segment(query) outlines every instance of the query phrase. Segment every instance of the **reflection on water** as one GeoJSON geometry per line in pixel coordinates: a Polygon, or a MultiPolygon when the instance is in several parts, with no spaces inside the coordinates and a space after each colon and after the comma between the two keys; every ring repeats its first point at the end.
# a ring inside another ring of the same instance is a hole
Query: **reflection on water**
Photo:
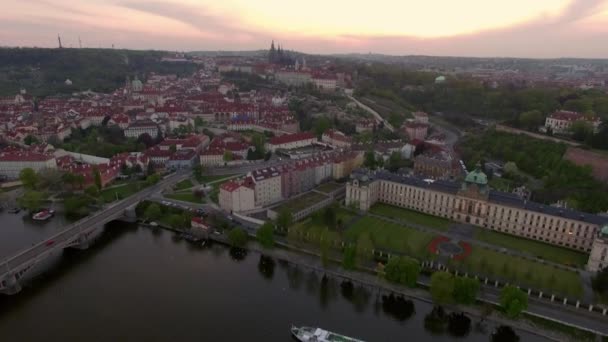
{"type": "Polygon", "coordinates": [[[517,342],[521,339],[520,338],[511,327],[502,325],[498,327],[497,327],[491,336],[491,341],[494,342],[517,342]]]}
{"type": "MultiPolygon", "coordinates": [[[[373,289],[266,256],[248,256],[246,251],[209,243],[204,247],[173,238],[174,234],[158,229],[141,228],[121,223],[111,223],[93,246],[86,251],[66,250],[58,258],[58,264],[28,286],[17,296],[0,296],[0,329],[3,341],[22,341],[35,339],[105,341],[119,340],[206,341],[291,341],[288,329],[292,323],[318,326],[369,341],[450,341],[456,336],[465,336],[468,341],[488,341],[489,336],[470,329],[475,320],[460,314],[447,315],[442,308],[373,289]],[[65,322],[70,322],[70,329],[65,329],[65,322]],[[425,317],[416,312],[428,313],[425,317]],[[234,322],[240,322],[236,330],[234,322]]],[[[498,328],[495,341],[501,341],[512,336],[506,328],[498,328]]],[[[523,335],[526,341],[540,340],[534,336],[523,335]]]]}

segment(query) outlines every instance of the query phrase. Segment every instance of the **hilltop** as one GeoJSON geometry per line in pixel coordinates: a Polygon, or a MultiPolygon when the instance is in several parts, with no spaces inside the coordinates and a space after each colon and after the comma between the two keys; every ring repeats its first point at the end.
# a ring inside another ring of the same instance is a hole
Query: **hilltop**
{"type": "Polygon", "coordinates": [[[145,51],[110,49],[79,49],[67,48],[59,49],[37,48],[0,48],[0,96],[13,95],[23,88],[30,94],[39,97],[61,93],[69,93],[91,89],[92,91],[110,92],[123,85],[127,76],[143,75],[151,71],[159,73],[171,73],[182,75],[191,73],[196,69],[196,65],[191,63],[171,63],[161,62],[161,58],[168,53],[163,51],[145,51]],[[65,84],[66,79],[73,81],[71,87],[65,84]]]}

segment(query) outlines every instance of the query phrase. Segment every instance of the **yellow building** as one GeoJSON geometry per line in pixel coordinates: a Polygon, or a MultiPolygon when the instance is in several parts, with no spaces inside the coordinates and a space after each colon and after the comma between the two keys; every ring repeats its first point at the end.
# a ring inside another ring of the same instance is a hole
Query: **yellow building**
{"type": "Polygon", "coordinates": [[[476,226],[585,252],[591,252],[600,228],[608,223],[608,217],[559,208],[524,200],[513,194],[496,191],[489,188],[486,175],[478,169],[468,173],[463,183],[427,180],[394,174],[386,171],[357,170],[351,176],[352,180],[346,186],[346,205],[356,205],[360,210],[367,211],[376,201],[417,211],[476,226]]]}

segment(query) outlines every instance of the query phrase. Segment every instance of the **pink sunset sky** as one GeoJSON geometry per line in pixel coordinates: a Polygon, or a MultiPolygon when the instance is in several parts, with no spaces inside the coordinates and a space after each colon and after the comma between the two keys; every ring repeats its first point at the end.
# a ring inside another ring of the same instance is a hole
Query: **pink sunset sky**
{"type": "Polygon", "coordinates": [[[203,50],[247,50],[267,48],[273,39],[282,43],[285,48],[310,53],[330,53],[369,52],[399,55],[509,56],[518,57],[581,57],[608,58],[608,0],[373,0],[309,0],[303,1],[263,0],[4,0],[0,15],[0,46],[17,46],[56,47],[59,33],[65,46],[78,47],[79,35],[84,47],[110,47],[138,49],[162,49],[182,51],[203,50]]]}

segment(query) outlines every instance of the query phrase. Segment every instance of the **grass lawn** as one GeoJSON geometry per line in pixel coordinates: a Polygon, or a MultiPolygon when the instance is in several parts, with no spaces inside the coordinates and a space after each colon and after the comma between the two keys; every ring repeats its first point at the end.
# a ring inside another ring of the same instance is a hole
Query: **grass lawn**
{"type": "Polygon", "coordinates": [[[373,205],[370,211],[375,214],[397,219],[401,219],[405,221],[444,231],[447,230],[451,223],[451,221],[447,219],[422,213],[407,209],[380,203],[373,205]]]}
{"type": "Polygon", "coordinates": [[[337,219],[341,220],[344,224],[348,223],[355,215],[356,214],[346,209],[339,207],[338,207],[334,210],[336,210],[336,219],[337,219]]]}
{"type": "Polygon", "coordinates": [[[369,233],[374,243],[375,247],[382,249],[410,255],[424,260],[428,254],[427,247],[433,237],[431,233],[422,232],[405,226],[392,223],[372,217],[366,216],[357,221],[356,223],[348,227],[345,233],[346,240],[352,241],[356,241],[360,234],[369,233]]]}
{"type": "Polygon", "coordinates": [[[328,194],[344,186],[344,184],[342,184],[330,182],[331,183],[327,183],[319,185],[315,190],[328,194]]]}
{"type": "MultiPolygon", "coordinates": [[[[289,228],[289,232],[288,236],[295,236],[298,240],[302,240],[318,245],[320,244],[319,239],[321,235],[327,228],[325,225],[320,222],[316,222],[310,217],[302,221],[298,222],[289,228]]],[[[332,243],[333,246],[337,246],[341,243],[342,239],[339,233],[335,231],[329,230],[327,232],[327,236],[332,243]]]]}
{"type": "Polygon", "coordinates": [[[109,203],[117,200],[123,199],[139,191],[144,188],[143,182],[135,182],[131,183],[128,183],[124,185],[100,191],[100,195],[105,203],[109,203]]]}
{"type": "Polygon", "coordinates": [[[167,198],[175,199],[176,200],[195,203],[200,203],[198,204],[204,203],[204,201],[201,197],[197,197],[193,194],[189,192],[185,192],[183,193],[177,193],[166,195],[167,198]]]}
{"type": "Polygon", "coordinates": [[[280,205],[273,210],[279,212],[284,209],[288,209],[290,211],[294,213],[298,212],[314,204],[326,199],[327,196],[317,193],[313,192],[309,192],[301,196],[288,201],[280,205]]]}
{"type": "Polygon", "coordinates": [[[527,285],[538,289],[547,290],[551,290],[569,296],[573,296],[580,299],[583,293],[581,281],[578,273],[559,269],[552,266],[529,260],[504,254],[480,247],[473,246],[471,255],[461,262],[455,262],[455,265],[459,265],[470,271],[492,277],[497,277],[522,285],[527,285]]]}
{"type": "Polygon", "coordinates": [[[227,175],[204,175],[200,177],[197,178],[197,180],[201,183],[208,183],[227,178],[229,178],[237,176],[239,174],[229,174],[227,175]]]}
{"type": "Polygon", "coordinates": [[[182,190],[189,189],[193,187],[194,186],[191,180],[187,179],[182,181],[181,181],[176,184],[175,188],[177,191],[182,190]]]}
{"type": "Polygon", "coordinates": [[[566,265],[583,268],[586,265],[588,258],[587,254],[537,241],[485,229],[477,228],[475,235],[475,239],[510,249],[527,252],[537,257],[550,261],[566,265]]]}

